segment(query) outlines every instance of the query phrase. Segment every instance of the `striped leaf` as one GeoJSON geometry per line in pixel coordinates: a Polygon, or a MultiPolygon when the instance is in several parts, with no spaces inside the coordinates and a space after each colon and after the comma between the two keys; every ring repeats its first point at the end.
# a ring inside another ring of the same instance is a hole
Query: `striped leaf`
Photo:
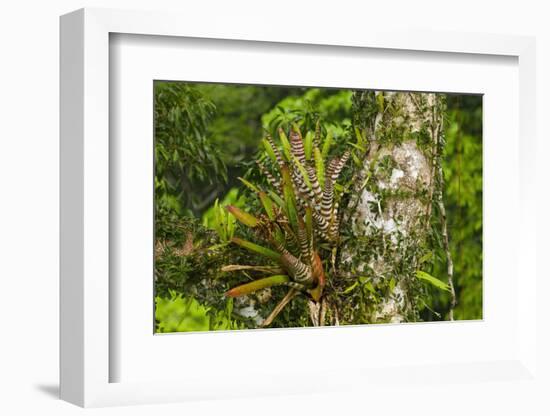
{"type": "Polygon", "coordinates": [[[281,262],[286,271],[289,273],[293,280],[299,283],[306,284],[311,283],[313,279],[312,275],[311,268],[302,262],[290,253],[288,252],[283,253],[281,257],[281,262]]]}
{"type": "Polygon", "coordinates": [[[290,133],[290,143],[292,155],[300,161],[300,163],[305,164],[306,162],[306,158],[305,153],[304,144],[300,135],[299,131],[293,128],[290,133]]]}
{"type": "Polygon", "coordinates": [[[328,221],[330,221],[332,213],[334,196],[334,188],[338,177],[350,156],[350,152],[346,151],[342,157],[332,159],[326,172],[325,184],[321,206],[321,215],[328,221]]]}
{"type": "Polygon", "coordinates": [[[263,163],[257,160],[256,162],[259,168],[262,173],[267,179],[271,186],[275,189],[280,189],[280,184],[279,180],[274,177],[265,166],[263,163]]]}
{"type": "Polygon", "coordinates": [[[296,199],[289,170],[285,167],[282,171],[283,187],[283,195],[285,203],[287,213],[289,221],[293,229],[296,229],[297,225],[297,212],[296,199]]]}
{"type": "Polygon", "coordinates": [[[263,144],[267,154],[271,160],[275,163],[277,163],[277,158],[275,152],[273,148],[267,139],[263,138],[265,139],[262,139],[262,144],[263,144]]]}
{"type": "MultiPolygon", "coordinates": [[[[277,164],[279,167],[279,169],[282,169],[285,165],[284,161],[279,151],[279,150],[273,141],[273,140],[269,134],[266,138],[266,139],[272,150],[276,160],[277,164]]],[[[284,143],[283,145],[283,150],[286,154],[284,143]]],[[[288,154],[290,151],[290,146],[288,145],[288,154]]]]}
{"type": "Polygon", "coordinates": [[[312,211],[311,207],[306,207],[305,210],[305,223],[307,232],[310,240],[314,239],[313,238],[313,224],[312,211]]]}
{"type": "Polygon", "coordinates": [[[310,241],[306,225],[303,219],[299,215],[298,220],[298,230],[297,234],[300,247],[300,251],[301,261],[309,264],[311,260],[310,245],[310,241]]]}
{"type": "Polygon", "coordinates": [[[308,190],[312,190],[312,185],[307,172],[304,166],[300,161],[298,158],[294,157],[293,161],[294,161],[295,165],[298,169],[301,175],[301,178],[305,184],[308,190]]]}
{"type": "MultiPolygon", "coordinates": [[[[309,165],[307,165],[306,168],[308,175],[310,181],[312,186],[312,190],[314,201],[311,201],[315,205],[321,204],[320,203],[322,199],[322,189],[316,174],[316,169],[309,165]]],[[[311,196],[310,199],[311,200],[311,196]]]]}

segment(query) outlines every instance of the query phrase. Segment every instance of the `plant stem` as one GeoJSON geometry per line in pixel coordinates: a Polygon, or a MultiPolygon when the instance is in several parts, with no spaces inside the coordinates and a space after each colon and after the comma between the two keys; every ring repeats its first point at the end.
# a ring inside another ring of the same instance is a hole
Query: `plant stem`
{"type": "Polygon", "coordinates": [[[284,308],[299,292],[297,289],[291,288],[287,293],[283,299],[279,302],[266,319],[262,322],[261,327],[265,327],[269,326],[278,315],[284,308]]]}

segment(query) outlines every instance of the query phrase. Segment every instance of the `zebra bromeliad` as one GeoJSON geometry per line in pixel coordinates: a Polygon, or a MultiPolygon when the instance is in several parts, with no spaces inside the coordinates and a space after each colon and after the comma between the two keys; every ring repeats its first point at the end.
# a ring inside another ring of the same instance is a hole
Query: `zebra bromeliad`
{"type": "MultiPolygon", "coordinates": [[[[337,243],[339,236],[338,204],[336,200],[335,186],[339,176],[350,156],[350,151],[325,163],[332,137],[325,138],[321,151],[320,127],[318,122],[315,133],[309,132],[303,137],[298,127],[294,126],[288,135],[279,128],[280,149],[269,135],[263,140],[266,155],[257,163],[270,188],[265,190],[241,178],[242,182],[257,195],[263,207],[264,213],[253,215],[233,206],[228,206],[227,210],[242,224],[253,229],[260,240],[269,243],[269,248],[234,236],[232,242],[248,250],[260,254],[270,260],[273,266],[268,269],[271,275],[233,288],[225,294],[230,297],[243,296],[265,288],[277,285],[285,285],[291,288],[264,324],[269,324],[294,295],[302,293],[318,303],[323,295],[326,279],[323,263],[319,255],[318,245],[322,242],[332,245],[337,243]]],[[[267,266],[250,266],[228,265],[229,270],[254,269],[265,272],[267,266]]]]}

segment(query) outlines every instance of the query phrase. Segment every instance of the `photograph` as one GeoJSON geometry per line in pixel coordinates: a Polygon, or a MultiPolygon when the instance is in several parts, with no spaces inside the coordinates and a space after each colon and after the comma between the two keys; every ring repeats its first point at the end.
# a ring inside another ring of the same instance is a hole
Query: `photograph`
{"type": "Polygon", "coordinates": [[[550,416],[550,326],[545,316],[549,293],[550,208],[550,30],[547,2],[464,1],[445,4],[431,0],[309,2],[292,0],[264,3],[247,1],[25,0],[2,2],[2,88],[1,173],[4,202],[0,208],[3,339],[0,356],[2,379],[0,416],[38,415],[89,416],[149,416],[154,413],[202,416],[368,415],[399,416],[550,416]]]}
{"type": "Polygon", "coordinates": [[[306,86],[254,85],[154,80],[154,162],[154,333],[186,332],[459,321],[483,319],[483,96],[479,94],[352,89],[306,86]]]}

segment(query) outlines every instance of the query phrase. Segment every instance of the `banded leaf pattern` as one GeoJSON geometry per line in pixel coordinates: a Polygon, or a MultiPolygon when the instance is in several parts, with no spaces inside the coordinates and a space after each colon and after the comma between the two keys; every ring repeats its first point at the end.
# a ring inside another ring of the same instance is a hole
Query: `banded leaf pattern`
{"type": "MultiPolygon", "coordinates": [[[[245,249],[264,256],[271,266],[232,266],[231,270],[257,270],[279,268],[284,273],[267,278],[262,276],[257,280],[236,287],[227,292],[227,296],[242,296],[273,285],[284,285],[290,287],[290,291],[284,299],[284,305],[298,292],[315,302],[321,302],[326,278],[323,261],[319,254],[319,244],[335,245],[339,238],[338,203],[336,190],[336,183],[350,156],[349,151],[326,162],[333,139],[329,133],[322,143],[320,121],[313,132],[301,132],[296,125],[287,133],[279,129],[280,148],[268,134],[263,141],[265,152],[256,162],[262,175],[266,178],[268,189],[243,181],[247,187],[257,194],[266,213],[250,213],[230,207],[226,207],[242,225],[252,229],[259,240],[265,242],[269,247],[236,238],[232,240],[245,249]]],[[[266,321],[270,323],[281,308],[279,304],[266,321]]]]}

